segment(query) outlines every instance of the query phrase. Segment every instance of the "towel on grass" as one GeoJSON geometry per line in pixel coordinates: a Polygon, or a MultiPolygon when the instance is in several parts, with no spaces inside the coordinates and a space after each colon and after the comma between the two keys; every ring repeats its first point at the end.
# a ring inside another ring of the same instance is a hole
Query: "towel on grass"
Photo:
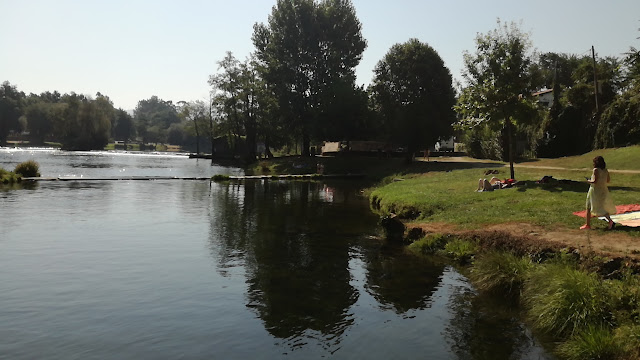
{"type": "MultiPolygon", "coordinates": [[[[640,204],[627,204],[623,205],[616,205],[616,214],[612,214],[610,217],[616,224],[620,224],[625,226],[636,227],[640,227],[640,204]]],[[[586,218],[586,209],[581,211],[575,212],[573,214],[581,217],[586,218]]],[[[606,217],[599,217],[599,219],[606,220],[606,217]]]]}

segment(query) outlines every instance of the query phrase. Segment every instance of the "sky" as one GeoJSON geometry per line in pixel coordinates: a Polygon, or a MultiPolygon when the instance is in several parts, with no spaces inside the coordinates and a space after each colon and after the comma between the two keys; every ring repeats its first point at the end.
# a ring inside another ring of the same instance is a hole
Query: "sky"
{"type": "MultiPolygon", "coordinates": [[[[132,111],[139,101],[155,95],[162,99],[176,102],[208,99],[208,77],[218,71],[218,63],[229,50],[239,59],[244,59],[254,50],[251,38],[254,23],[265,23],[277,0],[201,0],[166,1],[116,0],[102,1],[72,0],[0,0],[0,82],[8,81],[26,94],[46,91],[73,92],[94,95],[99,92],[110,97],[116,107],[132,111]]],[[[529,33],[534,49],[539,52],[559,52],[581,55],[590,53],[591,46],[595,47],[597,57],[620,56],[632,46],[640,49],[640,0],[595,1],[591,0],[524,1],[418,0],[352,0],[362,27],[362,33],[368,44],[360,64],[356,69],[357,83],[366,85],[371,82],[375,65],[387,52],[392,45],[414,38],[428,44],[438,52],[456,80],[462,80],[463,52],[474,52],[476,34],[495,30],[498,17],[504,22],[517,22],[521,30],[529,33]]]]}

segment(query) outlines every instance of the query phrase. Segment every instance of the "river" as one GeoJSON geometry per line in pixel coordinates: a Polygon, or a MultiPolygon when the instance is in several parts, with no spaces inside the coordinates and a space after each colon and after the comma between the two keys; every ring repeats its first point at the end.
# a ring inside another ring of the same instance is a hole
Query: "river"
{"type": "MultiPolygon", "coordinates": [[[[43,181],[30,186],[0,187],[0,358],[13,359],[397,359],[551,359],[513,312],[493,300],[477,295],[465,277],[452,266],[441,261],[416,258],[381,239],[378,221],[354,182],[248,181],[241,183],[212,183],[192,180],[114,181],[43,181]]],[[[42,177],[90,178],[128,176],[210,176],[214,174],[242,174],[242,169],[214,166],[208,161],[189,159],[184,155],[100,152],[65,152],[57,150],[0,148],[0,166],[11,171],[17,163],[31,159],[39,163],[42,177]]]]}

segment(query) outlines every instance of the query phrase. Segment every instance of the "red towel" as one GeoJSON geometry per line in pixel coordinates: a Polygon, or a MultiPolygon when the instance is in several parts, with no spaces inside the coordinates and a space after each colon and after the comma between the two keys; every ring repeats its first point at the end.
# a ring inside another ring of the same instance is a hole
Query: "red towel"
{"type": "MultiPolygon", "coordinates": [[[[628,204],[624,205],[617,205],[616,208],[616,214],[628,213],[629,212],[640,211],[640,204],[628,204]]],[[[586,210],[581,210],[583,211],[574,212],[573,214],[581,217],[586,218],[586,210]]]]}

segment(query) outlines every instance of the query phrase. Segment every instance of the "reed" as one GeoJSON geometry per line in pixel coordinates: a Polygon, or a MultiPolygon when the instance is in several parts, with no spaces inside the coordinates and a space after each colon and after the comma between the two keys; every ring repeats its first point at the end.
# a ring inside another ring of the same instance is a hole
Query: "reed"
{"type": "Polygon", "coordinates": [[[19,174],[23,177],[40,177],[39,168],[39,164],[36,162],[32,160],[28,160],[17,165],[14,171],[15,174],[19,174]]]}
{"type": "Polygon", "coordinates": [[[558,354],[563,358],[569,360],[606,359],[620,359],[624,351],[621,345],[616,339],[610,329],[600,326],[589,326],[584,329],[578,331],[567,340],[559,345],[557,349],[558,354]]]}
{"type": "Polygon", "coordinates": [[[477,289],[484,291],[495,293],[499,293],[511,298],[519,298],[523,286],[534,266],[531,260],[527,258],[517,256],[507,252],[497,251],[490,251],[479,255],[475,260],[470,275],[470,277],[477,289]]]}
{"type": "Polygon", "coordinates": [[[578,330],[593,326],[601,326],[608,325],[611,321],[612,315],[611,306],[604,283],[596,274],[583,272],[571,267],[560,264],[547,264],[536,267],[525,284],[523,292],[523,300],[529,310],[533,325],[540,330],[562,337],[570,336],[578,330]]]}

